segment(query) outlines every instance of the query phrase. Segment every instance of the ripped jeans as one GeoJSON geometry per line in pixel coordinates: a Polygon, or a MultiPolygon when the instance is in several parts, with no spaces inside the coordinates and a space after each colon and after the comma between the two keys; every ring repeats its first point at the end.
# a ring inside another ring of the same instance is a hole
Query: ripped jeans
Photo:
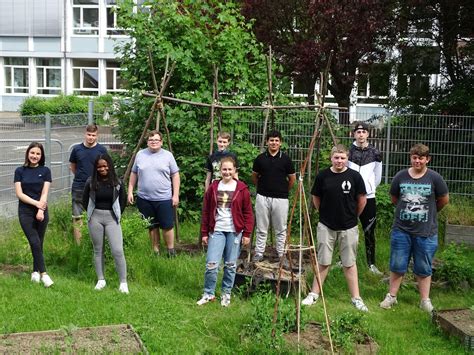
{"type": "Polygon", "coordinates": [[[204,288],[204,294],[214,295],[216,286],[218,270],[221,259],[224,258],[224,273],[222,283],[222,294],[230,294],[233,287],[236,271],[236,262],[240,252],[240,246],[242,234],[240,233],[215,231],[208,237],[208,246],[206,260],[206,266],[204,288]]]}

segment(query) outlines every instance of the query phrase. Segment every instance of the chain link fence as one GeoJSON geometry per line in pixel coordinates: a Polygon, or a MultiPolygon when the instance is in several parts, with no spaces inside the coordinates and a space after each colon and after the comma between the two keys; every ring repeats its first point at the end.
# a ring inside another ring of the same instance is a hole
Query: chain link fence
{"type": "MultiPolygon", "coordinates": [[[[378,115],[358,113],[357,119],[368,122],[371,126],[369,139],[383,154],[383,182],[389,183],[398,170],[409,167],[409,150],[414,143],[424,143],[430,147],[432,158],[429,166],[440,173],[447,181],[451,194],[456,194],[470,196],[474,196],[474,116],[412,115],[378,115]]],[[[50,201],[69,195],[73,175],[69,171],[69,156],[73,146],[83,141],[85,126],[93,120],[99,124],[99,141],[112,150],[120,149],[121,144],[107,115],[70,114],[51,116],[49,121],[45,116],[18,117],[0,120],[0,216],[10,217],[16,215],[17,201],[13,186],[14,169],[24,163],[26,147],[33,141],[45,143],[47,163],[51,166],[53,178],[50,196],[50,201]]],[[[308,153],[308,149],[316,124],[316,110],[286,110],[276,112],[274,116],[274,128],[283,132],[284,148],[294,160],[298,170],[308,153]]],[[[237,124],[246,132],[242,139],[257,146],[261,144],[266,111],[248,110],[238,112],[237,124]]],[[[321,129],[321,139],[311,156],[306,178],[309,187],[318,168],[329,166],[328,154],[332,143],[327,123],[321,129]]],[[[336,124],[337,111],[328,111],[327,117],[335,136],[339,142],[348,146],[352,143],[351,126],[336,124]]],[[[222,117],[225,123],[227,114],[236,114],[224,111],[222,117]]],[[[239,144],[239,140],[234,140],[233,145],[239,144]]]]}

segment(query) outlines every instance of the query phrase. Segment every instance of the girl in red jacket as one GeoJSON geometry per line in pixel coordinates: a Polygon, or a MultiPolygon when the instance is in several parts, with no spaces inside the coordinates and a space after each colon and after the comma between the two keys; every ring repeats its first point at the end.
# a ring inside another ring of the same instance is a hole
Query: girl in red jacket
{"type": "Polygon", "coordinates": [[[225,307],[230,306],[230,299],[236,272],[236,262],[240,252],[240,244],[246,245],[250,244],[250,236],[253,229],[254,220],[250,195],[248,188],[244,183],[233,178],[236,171],[236,163],[232,157],[223,157],[220,162],[221,180],[215,180],[210,186],[205,194],[202,216],[201,231],[203,245],[208,245],[206,261],[204,292],[202,297],[196,304],[202,305],[215,300],[215,290],[220,260],[224,257],[224,273],[222,285],[221,305],[225,307]]]}

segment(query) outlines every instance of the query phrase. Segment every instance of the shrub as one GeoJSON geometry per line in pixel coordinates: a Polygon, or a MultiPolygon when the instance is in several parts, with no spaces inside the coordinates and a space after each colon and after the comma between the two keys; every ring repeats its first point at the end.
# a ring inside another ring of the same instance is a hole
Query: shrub
{"type": "MultiPolygon", "coordinates": [[[[49,113],[53,115],[79,113],[87,113],[90,98],[81,96],[71,95],[60,95],[50,98],[44,98],[36,96],[28,97],[20,106],[19,110],[22,116],[29,116],[42,115],[49,113]]],[[[104,95],[93,99],[94,103],[94,112],[98,114],[102,114],[106,111],[110,112],[112,110],[113,102],[113,97],[110,95],[104,95]]]]}
{"type": "MultiPolygon", "coordinates": [[[[367,329],[368,331],[368,325],[364,314],[360,313],[345,312],[337,316],[334,320],[330,322],[331,338],[336,347],[344,349],[347,353],[354,353],[354,344],[361,344],[365,342],[368,336],[367,329]]],[[[327,326],[325,323],[322,328],[322,332],[327,335],[327,326]]]]}
{"type": "Polygon", "coordinates": [[[439,280],[447,281],[450,286],[455,289],[462,289],[467,283],[473,285],[474,283],[474,269],[470,264],[466,256],[466,247],[462,245],[458,245],[451,243],[440,253],[441,265],[436,270],[436,275],[439,280]]]}
{"type": "Polygon", "coordinates": [[[394,206],[391,201],[390,193],[389,192],[390,188],[390,184],[382,184],[377,187],[376,194],[377,218],[377,222],[379,226],[386,225],[391,225],[393,220],[394,214],[394,206]]]}
{"type": "MultiPolygon", "coordinates": [[[[297,330],[297,323],[295,305],[293,299],[288,299],[280,298],[279,305],[278,315],[276,324],[273,324],[273,316],[276,297],[275,293],[267,287],[261,287],[253,297],[251,302],[253,307],[253,312],[251,316],[251,322],[245,325],[243,335],[251,337],[253,342],[260,344],[262,351],[271,353],[271,349],[281,351],[284,346],[284,339],[281,334],[297,330]],[[272,329],[275,329],[275,335],[272,336],[272,329]]],[[[301,326],[304,326],[305,318],[302,312],[301,322],[301,326]]]]}

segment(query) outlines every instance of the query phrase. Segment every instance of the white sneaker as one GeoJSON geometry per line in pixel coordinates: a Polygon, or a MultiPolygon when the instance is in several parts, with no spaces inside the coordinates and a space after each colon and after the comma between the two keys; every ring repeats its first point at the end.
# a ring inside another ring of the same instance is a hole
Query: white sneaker
{"type": "Polygon", "coordinates": [[[121,283],[120,282],[119,290],[120,292],[125,294],[129,294],[128,284],[125,282],[121,283]]]}
{"type": "Polygon", "coordinates": [[[373,264],[372,263],[369,267],[369,271],[376,275],[379,275],[380,276],[384,274],[373,264]]]}
{"type": "Polygon", "coordinates": [[[54,283],[48,274],[43,274],[41,277],[41,281],[44,285],[47,288],[54,284],[54,283]]]}
{"type": "MultiPolygon", "coordinates": [[[[202,305],[206,304],[206,303],[215,301],[215,296],[204,293],[202,297],[198,302],[197,300],[197,305],[201,306],[202,305]]],[[[230,303],[230,298],[229,301],[230,303]]]]}
{"type": "Polygon", "coordinates": [[[385,309],[389,309],[393,306],[391,305],[397,304],[397,298],[393,296],[392,297],[390,293],[387,293],[384,300],[380,303],[380,307],[385,309]]]}
{"type": "Polygon", "coordinates": [[[106,285],[106,281],[103,279],[99,279],[95,287],[95,290],[102,290],[106,285]]]}
{"type": "Polygon", "coordinates": [[[427,299],[421,300],[420,305],[419,307],[423,310],[429,313],[432,313],[434,309],[433,305],[432,304],[430,299],[428,297],[427,299]]]}
{"type": "Polygon", "coordinates": [[[318,298],[319,300],[319,295],[313,292],[310,292],[307,296],[301,303],[305,306],[310,306],[317,302],[318,298]]]}
{"type": "Polygon", "coordinates": [[[31,274],[31,281],[36,283],[40,283],[40,279],[41,279],[40,273],[36,271],[31,274]]]}
{"type": "Polygon", "coordinates": [[[221,306],[226,307],[230,306],[231,294],[223,294],[221,297],[221,306]]]}
{"type": "Polygon", "coordinates": [[[353,306],[359,310],[359,311],[368,312],[368,308],[367,307],[364,303],[362,299],[360,297],[358,298],[353,298],[351,299],[353,306]]]}

